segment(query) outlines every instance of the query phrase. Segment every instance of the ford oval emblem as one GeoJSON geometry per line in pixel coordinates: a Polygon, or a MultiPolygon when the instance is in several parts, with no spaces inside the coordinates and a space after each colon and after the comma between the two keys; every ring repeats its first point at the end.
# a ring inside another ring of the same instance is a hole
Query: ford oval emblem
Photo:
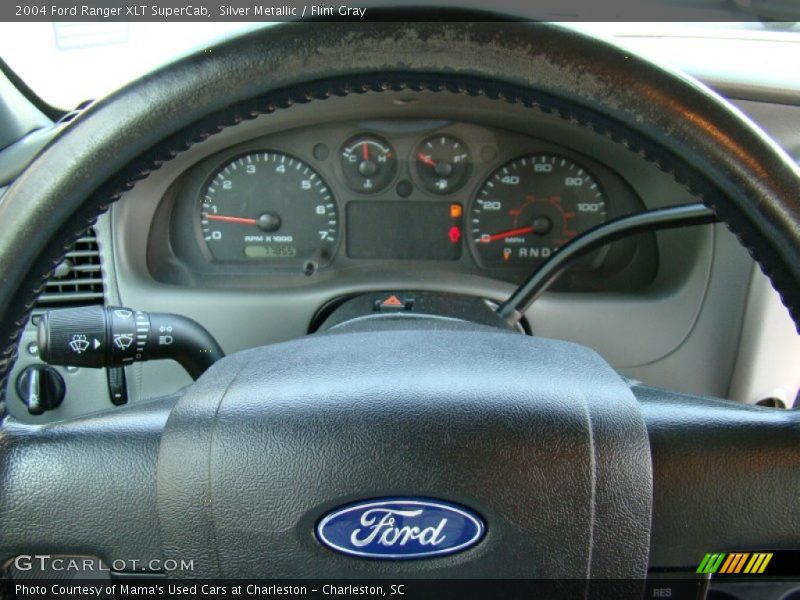
{"type": "Polygon", "coordinates": [[[463,507],[437,500],[414,498],[387,498],[362,502],[342,507],[324,517],[317,525],[317,535],[322,544],[333,550],[356,557],[391,560],[416,559],[445,555],[462,551],[477,544],[484,535],[485,527],[479,516],[463,507]]]}

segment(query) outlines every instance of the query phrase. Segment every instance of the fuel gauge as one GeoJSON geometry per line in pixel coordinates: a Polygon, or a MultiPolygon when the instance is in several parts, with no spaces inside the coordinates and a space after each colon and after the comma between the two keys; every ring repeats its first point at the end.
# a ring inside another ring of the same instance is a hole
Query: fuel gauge
{"type": "Polygon", "coordinates": [[[397,160],[395,152],[389,143],[380,137],[371,135],[359,135],[349,140],[344,146],[341,153],[341,166],[348,184],[352,189],[364,193],[375,193],[387,187],[393,180],[397,171],[397,160]]]}
{"type": "Polygon", "coordinates": [[[461,188],[468,179],[470,171],[470,154],[465,144],[460,140],[454,137],[446,135],[437,135],[423,140],[415,152],[415,160],[417,173],[423,185],[428,191],[438,194],[449,194],[461,188]]]}

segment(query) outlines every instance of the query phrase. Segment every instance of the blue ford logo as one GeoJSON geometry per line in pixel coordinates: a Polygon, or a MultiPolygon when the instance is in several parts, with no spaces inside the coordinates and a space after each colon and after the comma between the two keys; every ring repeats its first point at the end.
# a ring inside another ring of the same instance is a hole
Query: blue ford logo
{"type": "Polygon", "coordinates": [[[331,549],[348,555],[367,558],[396,560],[401,559],[415,559],[450,554],[464,550],[479,543],[485,530],[482,520],[474,513],[462,507],[436,500],[405,498],[389,498],[363,502],[343,507],[325,516],[317,525],[317,536],[322,543],[331,549]]]}

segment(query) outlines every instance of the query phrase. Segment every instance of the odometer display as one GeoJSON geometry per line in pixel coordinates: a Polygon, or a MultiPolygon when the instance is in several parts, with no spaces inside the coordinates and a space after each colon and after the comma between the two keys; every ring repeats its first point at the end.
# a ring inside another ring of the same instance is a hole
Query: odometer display
{"type": "Polygon", "coordinates": [[[223,165],[211,177],[200,196],[200,226],[202,235],[213,258],[220,261],[246,261],[257,260],[284,263],[312,259],[321,264],[328,262],[332,256],[338,237],[338,212],[333,196],[324,180],[309,166],[299,159],[277,152],[253,152],[236,158],[223,165]]]}
{"type": "Polygon", "coordinates": [[[517,159],[502,166],[487,179],[479,190],[470,210],[471,239],[480,263],[489,268],[507,267],[530,268],[544,261],[575,236],[605,221],[606,217],[606,203],[603,193],[595,179],[583,167],[564,157],[541,154],[517,159]]]}

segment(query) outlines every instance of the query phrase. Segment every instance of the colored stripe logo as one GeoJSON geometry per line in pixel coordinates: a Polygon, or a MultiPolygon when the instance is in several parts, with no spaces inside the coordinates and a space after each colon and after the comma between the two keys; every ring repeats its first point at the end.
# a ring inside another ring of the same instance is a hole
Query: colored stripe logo
{"type": "Polygon", "coordinates": [[[698,567],[695,573],[710,574],[763,574],[774,553],[707,553],[698,567]]]}

